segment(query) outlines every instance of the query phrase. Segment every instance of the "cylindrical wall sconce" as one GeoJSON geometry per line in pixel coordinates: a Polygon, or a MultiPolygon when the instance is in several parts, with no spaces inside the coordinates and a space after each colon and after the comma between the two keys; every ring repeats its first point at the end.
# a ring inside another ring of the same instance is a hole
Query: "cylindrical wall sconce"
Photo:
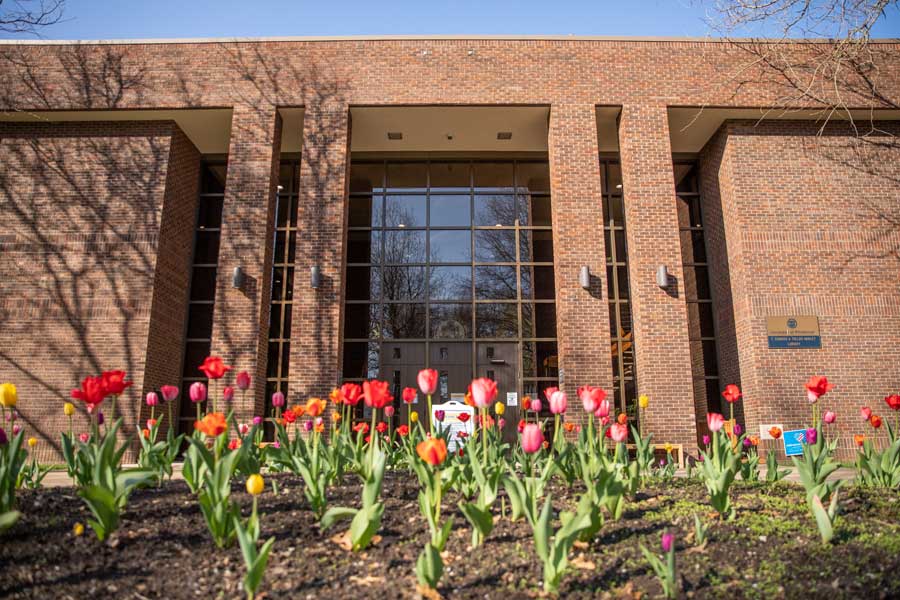
{"type": "Polygon", "coordinates": [[[245,275],[241,267],[238,266],[233,269],[232,283],[232,287],[236,289],[240,289],[243,287],[245,279],[245,275]]]}
{"type": "Polygon", "coordinates": [[[319,266],[311,266],[311,277],[310,284],[312,289],[318,289],[321,285],[321,272],[319,266]]]}
{"type": "Polygon", "coordinates": [[[668,287],[670,279],[669,274],[665,265],[660,265],[657,270],[656,279],[657,284],[660,288],[664,288],[668,287]]]}
{"type": "Polygon", "coordinates": [[[582,266],[580,270],[579,277],[579,282],[580,286],[584,289],[590,289],[590,271],[588,266],[582,266]]]}

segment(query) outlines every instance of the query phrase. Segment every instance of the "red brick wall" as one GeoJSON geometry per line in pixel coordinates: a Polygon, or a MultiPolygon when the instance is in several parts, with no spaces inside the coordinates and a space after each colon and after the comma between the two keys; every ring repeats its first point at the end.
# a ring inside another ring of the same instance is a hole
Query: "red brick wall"
{"type": "Polygon", "coordinates": [[[876,124],[882,133],[860,142],[846,126],[831,125],[818,137],[818,123],[781,121],[756,126],[754,122],[727,122],[707,146],[702,157],[703,197],[718,323],[720,363],[723,369],[723,383],[740,382],[745,393],[744,410],[749,431],[757,432],[760,423],[781,422],[788,428],[807,426],[811,418],[803,384],[811,374],[826,375],[837,387],[819,404],[838,413],[838,422],[825,430],[840,437],[843,452],[852,452],[852,434],[873,432],[859,417],[859,407],[868,406],[883,417],[890,413],[882,398],[900,390],[900,373],[890,356],[900,333],[899,214],[900,151],[887,136],[900,136],[900,124],[886,122],[876,124]],[[814,315],[818,316],[823,348],[799,350],[768,349],[765,316],[814,315]]]}
{"type": "MultiPolygon", "coordinates": [[[[190,186],[186,173],[195,153],[172,122],[0,124],[0,209],[5,219],[0,241],[0,313],[6,343],[0,353],[0,381],[14,381],[19,389],[19,409],[28,428],[43,441],[39,451],[41,458],[55,456],[60,432],[69,427],[61,407],[82,377],[110,369],[125,369],[136,383],[118,401],[119,414],[125,416],[127,433],[133,432],[140,412],[140,395],[169,371],[159,365],[161,351],[181,352],[183,331],[179,331],[169,347],[147,346],[152,319],[159,318],[158,330],[175,334],[174,322],[184,318],[184,297],[154,300],[154,285],[163,274],[158,262],[161,233],[174,232],[162,215],[165,202],[179,203],[190,186]],[[167,183],[174,185],[170,196],[166,194],[167,183]],[[174,158],[175,174],[168,171],[174,158]]],[[[75,431],[85,431],[87,418],[81,410],[75,418],[75,431]]],[[[163,267],[175,277],[178,265],[163,267]]]]}

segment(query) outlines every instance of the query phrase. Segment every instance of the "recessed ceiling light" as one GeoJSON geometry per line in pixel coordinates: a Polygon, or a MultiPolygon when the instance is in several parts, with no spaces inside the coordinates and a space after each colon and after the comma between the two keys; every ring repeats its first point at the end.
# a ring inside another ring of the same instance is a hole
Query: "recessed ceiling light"
{"type": "Polygon", "coordinates": [[[389,140],[402,140],[403,136],[402,132],[389,132],[388,131],[387,136],[389,140]]]}
{"type": "Polygon", "coordinates": [[[400,228],[405,228],[405,224],[403,223],[399,223],[398,226],[400,228]]]}
{"type": "Polygon", "coordinates": [[[500,140],[510,140],[512,137],[512,132],[506,131],[502,131],[497,133],[497,139],[500,140]]]}
{"type": "Polygon", "coordinates": [[[452,141],[454,137],[452,133],[447,133],[446,135],[446,139],[452,141]]]}
{"type": "Polygon", "coordinates": [[[617,190],[618,189],[622,189],[622,184],[620,183],[615,186],[617,190]]]}

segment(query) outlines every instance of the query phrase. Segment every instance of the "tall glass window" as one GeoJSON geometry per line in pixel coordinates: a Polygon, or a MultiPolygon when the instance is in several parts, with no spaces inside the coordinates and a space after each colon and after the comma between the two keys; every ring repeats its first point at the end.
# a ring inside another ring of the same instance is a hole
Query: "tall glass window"
{"type": "Polygon", "coordinates": [[[196,381],[208,382],[198,368],[210,353],[220,236],[220,232],[227,166],[226,161],[204,161],[201,166],[201,182],[195,231],[185,347],[181,388],[182,392],[179,415],[182,431],[193,431],[191,426],[196,416],[196,411],[188,396],[188,387],[196,381]]]}
{"type": "Polygon", "coordinates": [[[380,376],[396,385],[414,385],[416,370],[428,366],[440,371],[439,395],[445,400],[452,398],[475,376],[494,376],[505,393],[532,394],[557,382],[558,375],[550,186],[547,161],[381,160],[353,162],[351,172],[343,362],[343,379],[351,381],[380,376]]]}
{"type": "Polygon", "coordinates": [[[628,274],[628,264],[624,202],[622,187],[621,165],[617,159],[603,159],[600,164],[606,260],[613,383],[615,394],[615,406],[632,418],[636,416],[636,380],[634,340],[628,274]]]}
{"type": "Polygon", "coordinates": [[[678,215],[681,243],[685,298],[688,310],[689,337],[691,350],[692,373],[694,384],[695,406],[701,415],[708,411],[721,412],[720,386],[712,299],[698,181],[698,169],[695,161],[676,161],[674,167],[678,215]]]}
{"type": "Polygon", "coordinates": [[[266,377],[266,416],[275,416],[271,405],[271,395],[277,391],[288,394],[288,377],[293,300],[293,287],[298,229],[297,224],[299,187],[299,159],[281,160],[276,200],[276,221],[273,257],[273,266],[270,301],[270,313],[268,335],[268,347],[266,377]]]}

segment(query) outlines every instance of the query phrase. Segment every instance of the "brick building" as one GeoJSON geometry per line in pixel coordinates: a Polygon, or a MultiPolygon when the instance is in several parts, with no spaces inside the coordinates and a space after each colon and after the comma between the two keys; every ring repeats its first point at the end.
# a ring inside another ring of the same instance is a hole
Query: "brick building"
{"type": "MultiPolygon", "coordinates": [[[[60,407],[83,376],[114,368],[126,369],[135,382],[117,407],[132,427],[149,416],[142,395],[167,383],[186,387],[201,376],[196,367],[211,352],[254,377],[250,393],[233,401],[240,420],[266,412],[271,393],[280,388],[291,402],[326,393],[339,382],[379,377],[402,389],[426,363],[441,372],[441,400],[457,397],[474,375],[495,377],[510,408],[507,427],[514,431],[521,397],[558,384],[572,397],[568,419],[583,418],[574,392],[583,384],[602,385],[630,415],[640,393],[651,398],[642,422],[658,441],[695,447],[726,383],[739,383],[746,394],[737,415],[752,432],[769,423],[801,427],[809,414],[802,383],[812,374],[826,374],[837,386],[826,402],[840,414],[835,428],[845,452],[862,427],[856,413],[865,404],[887,413],[882,397],[900,391],[900,371],[893,356],[900,339],[900,184],[900,42],[873,42],[874,69],[827,82],[798,80],[757,57],[767,44],[716,41],[521,37],[517,38],[376,38],[0,44],[0,380],[18,384],[22,419],[42,437],[48,458],[68,423],[60,407]],[[799,322],[807,347],[781,347],[799,322]],[[832,103],[843,109],[827,120],[822,108],[832,103]]],[[[779,45],[779,64],[808,65],[822,54],[822,42],[779,45]]],[[[182,397],[176,411],[189,427],[194,408],[182,397]]]]}

